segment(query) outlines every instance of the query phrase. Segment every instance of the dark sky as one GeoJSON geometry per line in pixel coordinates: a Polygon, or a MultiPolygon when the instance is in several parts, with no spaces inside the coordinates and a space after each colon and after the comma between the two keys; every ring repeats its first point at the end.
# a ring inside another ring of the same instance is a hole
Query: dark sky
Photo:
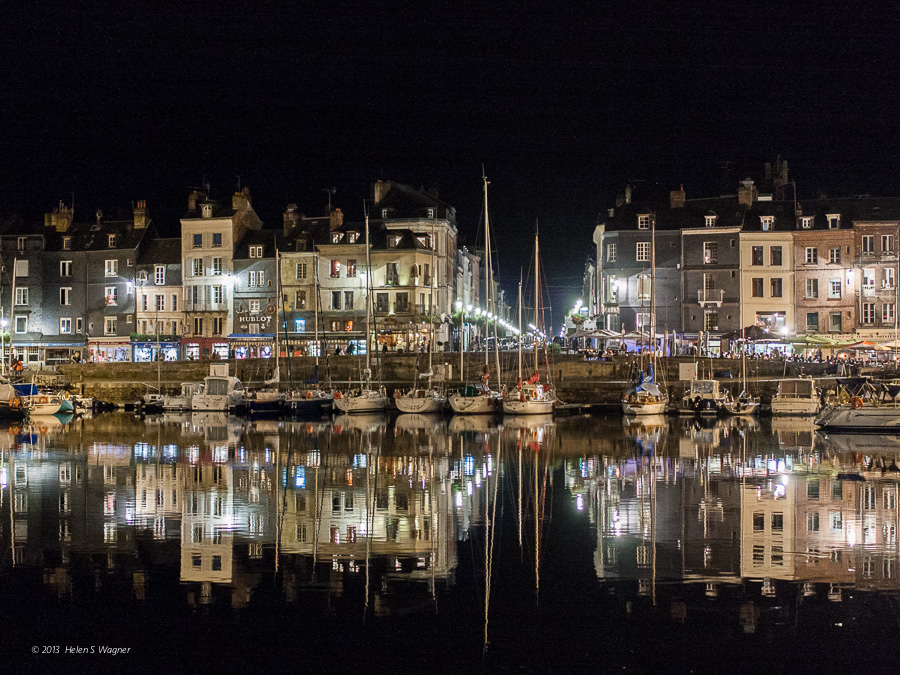
{"type": "Polygon", "coordinates": [[[294,200],[307,215],[325,210],[325,188],[337,187],[333,203],[358,219],[371,182],[380,177],[439,188],[442,197],[458,207],[460,229],[473,241],[479,226],[482,162],[491,181],[490,200],[504,282],[511,294],[519,266],[528,264],[534,219],[540,218],[547,276],[558,318],[576,297],[595,219],[629,180],[641,191],[685,186],[689,197],[720,193],[722,161],[756,168],[780,154],[788,160],[801,197],[820,193],[897,195],[900,22],[888,3],[778,2],[722,3],[600,1],[580,3],[260,2],[115,3],[39,2],[4,10],[0,65],[4,86],[0,102],[0,212],[35,217],[74,192],[76,208],[84,217],[99,208],[109,215],[143,197],[163,232],[174,232],[189,188],[210,180],[215,196],[227,196],[239,181],[251,187],[255,206],[267,224],[279,223],[285,203],[294,200]]]}

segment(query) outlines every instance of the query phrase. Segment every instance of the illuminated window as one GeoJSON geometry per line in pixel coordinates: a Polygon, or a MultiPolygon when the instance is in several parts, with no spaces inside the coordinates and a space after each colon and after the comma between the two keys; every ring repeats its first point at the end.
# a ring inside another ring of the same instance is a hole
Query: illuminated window
{"type": "Polygon", "coordinates": [[[704,242],[703,249],[703,258],[704,264],[717,264],[718,260],[717,253],[717,242],[704,242]]]}
{"type": "Polygon", "coordinates": [[[116,306],[118,303],[118,291],[117,287],[113,286],[114,287],[105,287],[105,292],[106,302],[107,306],[116,306]]]}
{"type": "Polygon", "coordinates": [[[636,245],[636,261],[641,262],[645,262],[650,260],[650,242],[638,242],[636,245]]]}
{"type": "Polygon", "coordinates": [[[68,277],[72,276],[72,267],[73,263],[70,259],[65,261],[60,261],[60,277],[68,277]]]}
{"type": "Polygon", "coordinates": [[[221,232],[216,232],[212,234],[212,247],[222,247],[223,243],[223,236],[221,232]]]}
{"type": "Polygon", "coordinates": [[[761,223],[761,227],[763,231],[771,231],[774,227],[774,216],[761,216],[760,219],[761,223]]]}
{"type": "Polygon", "coordinates": [[[874,235],[864,235],[861,237],[862,251],[863,255],[870,255],[874,254],[874,235]]]}
{"type": "Polygon", "coordinates": [[[818,260],[817,252],[817,248],[813,247],[805,247],[805,264],[817,264],[818,260]]]}
{"type": "Polygon", "coordinates": [[[638,229],[649,229],[650,225],[650,215],[648,214],[637,215],[638,223],[638,229]]]}
{"type": "Polygon", "coordinates": [[[304,333],[305,331],[306,319],[299,318],[294,320],[295,326],[294,330],[298,333],[304,333]]]}
{"type": "Polygon", "coordinates": [[[340,278],[340,273],[341,265],[339,260],[331,260],[330,267],[330,278],[340,278]]]}
{"type": "Polygon", "coordinates": [[[607,262],[616,262],[617,244],[612,243],[607,245],[607,262]]]}
{"type": "Polygon", "coordinates": [[[112,259],[114,260],[105,260],[105,277],[113,277],[118,276],[118,260],[112,259]]]}
{"type": "Polygon", "coordinates": [[[29,305],[29,289],[26,287],[21,287],[16,289],[16,298],[15,305],[29,305]]]}
{"type": "Polygon", "coordinates": [[[296,263],[296,279],[307,279],[307,263],[296,263]]]}
{"type": "Polygon", "coordinates": [[[347,265],[346,274],[347,278],[356,278],[356,259],[350,259],[347,261],[347,265]]]}

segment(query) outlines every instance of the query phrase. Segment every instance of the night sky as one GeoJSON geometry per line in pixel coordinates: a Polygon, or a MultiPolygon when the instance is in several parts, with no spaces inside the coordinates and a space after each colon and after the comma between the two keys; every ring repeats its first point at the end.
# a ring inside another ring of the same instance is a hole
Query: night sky
{"type": "Polygon", "coordinates": [[[886,3],[780,2],[724,3],[598,1],[585,3],[277,2],[26,3],[4,8],[0,71],[5,86],[0,101],[0,213],[34,218],[74,192],[76,217],[89,217],[100,207],[108,217],[144,198],[163,234],[174,234],[190,188],[209,180],[215,197],[227,197],[239,182],[252,188],[254,206],[269,226],[280,222],[285,203],[296,202],[308,216],[325,212],[326,188],[337,187],[333,200],[352,219],[360,219],[371,181],[382,178],[439,189],[441,197],[457,207],[460,230],[470,245],[479,234],[482,162],[491,184],[490,203],[504,285],[514,295],[519,266],[528,266],[534,221],[539,218],[556,324],[577,296],[596,217],[631,180],[637,196],[684,185],[689,197],[720,194],[723,163],[729,162],[735,181],[779,155],[787,159],[801,198],[821,193],[896,195],[900,160],[896,141],[900,106],[900,15],[886,3]]]}

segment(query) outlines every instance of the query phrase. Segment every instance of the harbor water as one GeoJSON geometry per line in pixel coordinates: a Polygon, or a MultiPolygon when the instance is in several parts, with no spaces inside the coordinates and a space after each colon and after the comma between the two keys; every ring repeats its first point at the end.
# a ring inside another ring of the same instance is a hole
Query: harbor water
{"type": "Polygon", "coordinates": [[[810,419],[533,417],[344,416],[322,421],[246,420],[217,413],[136,417],[120,411],[82,419],[44,418],[0,430],[0,605],[3,672],[157,671],[354,672],[832,672],[842,669],[896,673],[900,596],[899,437],[817,433],[810,419]]]}

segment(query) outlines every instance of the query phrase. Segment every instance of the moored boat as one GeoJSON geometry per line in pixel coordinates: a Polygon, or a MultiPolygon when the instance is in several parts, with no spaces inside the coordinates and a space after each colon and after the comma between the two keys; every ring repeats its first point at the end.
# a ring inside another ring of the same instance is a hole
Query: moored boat
{"type": "Polygon", "coordinates": [[[725,410],[725,406],[729,399],[727,392],[723,389],[719,381],[712,379],[693,379],[690,383],[683,397],[678,411],[687,414],[718,414],[725,410]]]}
{"type": "Polygon", "coordinates": [[[816,388],[814,380],[807,378],[792,378],[779,380],[776,395],[772,398],[771,409],[773,415],[815,415],[819,412],[821,405],[820,391],[816,388]]]}

